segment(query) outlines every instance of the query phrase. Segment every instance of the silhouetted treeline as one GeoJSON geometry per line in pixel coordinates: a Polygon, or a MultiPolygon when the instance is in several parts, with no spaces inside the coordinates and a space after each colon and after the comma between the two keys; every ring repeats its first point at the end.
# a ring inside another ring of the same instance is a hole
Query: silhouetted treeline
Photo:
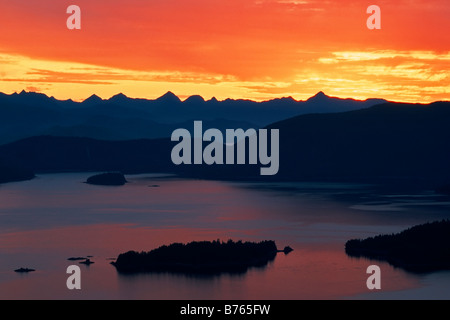
{"type": "Polygon", "coordinates": [[[396,267],[400,267],[406,270],[414,272],[427,272],[450,269],[450,220],[442,220],[412,227],[397,234],[385,235],[380,235],[362,240],[358,239],[348,240],[345,246],[346,253],[350,256],[385,260],[396,267]]]}
{"type": "Polygon", "coordinates": [[[277,253],[277,248],[274,241],[264,241],[257,243],[252,242],[232,241],[222,242],[218,240],[211,242],[207,241],[195,242],[191,242],[187,244],[177,243],[162,246],[149,252],[142,252],[130,251],[119,255],[116,261],[112,263],[119,272],[127,273],[142,272],[159,272],[163,271],[187,273],[195,273],[210,274],[227,272],[230,273],[236,273],[245,272],[249,267],[258,266],[264,266],[270,261],[274,259],[277,253]]]}

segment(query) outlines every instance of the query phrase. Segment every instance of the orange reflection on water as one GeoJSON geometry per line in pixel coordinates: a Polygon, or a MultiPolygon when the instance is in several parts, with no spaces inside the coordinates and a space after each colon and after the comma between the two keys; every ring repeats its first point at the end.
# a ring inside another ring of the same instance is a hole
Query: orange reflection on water
{"type": "MultiPolygon", "coordinates": [[[[168,274],[144,274],[132,276],[119,275],[109,263],[120,253],[130,250],[147,251],[164,244],[197,240],[227,239],[228,235],[224,233],[203,232],[192,229],[157,229],[138,227],[131,225],[102,225],[96,225],[16,232],[0,235],[0,254],[25,254],[29,259],[26,266],[36,267],[37,272],[23,275],[10,272],[0,288],[0,298],[45,298],[84,299],[99,298],[116,299],[120,298],[133,299],[324,299],[338,299],[371,292],[366,287],[367,274],[366,269],[371,263],[380,265],[382,272],[382,291],[389,291],[411,288],[418,285],[417,277],[409,275],[384,263],[348,258],[339,246],[327,244],[293,244],[295,250],[288,255],[280,254],[266,268],[254,268],[242,275],[225,275],[213,277],[198,277],[168,274]],[[67,261],[67,257],[93,255],[92,259],[96,263],[88,267],[82,265],[83,285],[83,293],[72,293],[64,287],[66,278],[65,267],[78,262],[67,261]],[[43,286],[49,289],[44,295],[40,293],[43,286]]],[[[9,271],[14,267],[10,264],[9,271]]]]}

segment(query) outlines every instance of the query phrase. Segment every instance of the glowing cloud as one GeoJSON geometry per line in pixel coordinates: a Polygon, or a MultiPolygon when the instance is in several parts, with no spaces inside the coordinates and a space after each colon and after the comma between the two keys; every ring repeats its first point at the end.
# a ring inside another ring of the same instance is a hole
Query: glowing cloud
{"type": "Polygon", "coordinates": [[[450,6],[443,0],[404,2],[379,1],[383,26],[381,30],[368,30],[366,26],[366,1],[266,0],[202,0],[182,1],[178,0],[156,1],[131,0],[126,2],[100,0],[96,1],[78,0],[77,4],[82,10],[82,30],[68,30],[66,24],[68,3],[48,0],[34,1],[17,0],[1,3],[2,28],[9,31],[0,33],[0,91],[9,92],[20,91],[25,88],[33,88],[58,98],[82,99],[94,93],[106,98],[120,92],[137,97],[154,98],[170,90],[181,96],[199,94],[208,97],[265,100],[284,96],[305,99],[321,90],[334,95],[359,98],[377,97],[400,101],[424,102],[449,99],[450,25],[450,6]]]}

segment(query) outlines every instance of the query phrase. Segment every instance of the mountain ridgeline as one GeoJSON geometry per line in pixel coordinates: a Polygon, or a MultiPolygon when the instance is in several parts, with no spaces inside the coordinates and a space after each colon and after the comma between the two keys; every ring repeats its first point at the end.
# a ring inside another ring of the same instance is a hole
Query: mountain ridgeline
{"type": "Polygon", "coordinates": [[[29,106],[30,113],[23,122],[19,117],[9,124],[10,131],[3,127],[12,136],[14,126],[25,126],[32,121],[33,112],[48,111],[35,119],[35,126],[45,127],[58,119],[63,122],[68,121],[65,117],[70,114],[74,121],[84,119],[85,123],[97,119],[96,125],[104,127],[103,131],[92,128],[96,134],[105,133],[105,139],[99,139],[80,132],[63,135],[36,135],[0,146],[0,159],[35,172],[88,171],[119,171],[125,173],[162,172],[207,179],[323,181],[396,182],[407,184],[424,182],[436,186],[450,182],[450,102],[437,102],[429,104],[411,104],[388,102],[374,99],[363,101],[332,98],[320,93],[306,101],[296,101],[290,98],[280,99],[260,103],[244,100],[206,101],[197,95],[182,101],[170,92],[157,100],[130,99],[123,95],[117,95],[108,100],[92,97],[81,103],[70,101],[60,101],[38,94],[22,93],[0,96],[0,101],[7,99],[18,100],[16,106],[1,104],[0,113],[8,109],[10,119],[14,118],[12,110],[24,105],[28,98],[36,99],[35,110],[29,106]],[[194,121],[188,119],[203,120],[204,130],[218,121],[224,126],[216,128],[247,128],[244,124],[279,130],[279,170],[276,175],[261,177],[259,173],[259,165],[174,165],[171,160],[171,151],[176,143],[170,140],[171,127],[191,129],[194,121]],[[166,126],[167,134],[157,139],[149,139],[146,134],[138,131],[150,131],[160,125],[166,126]],[[109,129],[123,136],[131,135],[137,139],[125,140],[108,135],[109,129]],[[172,124],[162,122],[171,119],[172,124]],[[144,126],[139,129],[140,120],[144,126]]]}
{"type": "Polygon", "coordinates": [[[24,138],[43,135],[81,137],[105,140],[125,140],[163,138],[169,137],[174,129],[190,127],[194,120],[202,120],[205,128],[217,128],[221,130],[228,128],[259,128],[300,114],[349,111],[369,107],[384,101],[379,99],[370,99],[363,101],[348,99],[331,98],[321,92],[306,101],[297,101],[291,98],[284,98],[261,102],[228,99],[220,101],[214,98],[206,101],[200,96],[192,96],[182,101],[177,96],[170,92],[154,100],[129,98],[121,93],[106,100],[94,95],[80,103],[71,100],[61,101],[43,94],[23,91],[9,95],[0,93],[0,144],[11,142],[24,138]]]}
{"type": "Polygon", "coordinates": [[[388,103],[380,104],[367,109],[334,114],[314,114],[299,116],[269,125],[269,129],[276,128],[280,130],[280,169],[278,178],[301,180],[317,179],[322,180],[349,180],[369,181],[389,179],[412,181],[433,181],[443,183],[450,180],[450,127],[448,123],[450,119],[450,102],[437,102],[426,105],[416,104],[388,103]]]}

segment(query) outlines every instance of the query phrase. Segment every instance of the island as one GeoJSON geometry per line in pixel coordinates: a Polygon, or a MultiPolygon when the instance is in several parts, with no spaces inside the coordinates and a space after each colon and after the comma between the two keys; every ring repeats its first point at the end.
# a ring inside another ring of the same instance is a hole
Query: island
{"type": "Polygon", "coordinates": [[[87,179],[86,183],[96,185],[120,186],[128,182],[127,181],[122,173],[118,172],[109,172],[107,173],[103,173],[92,176],[87,179]]]}
{"type": "Polygon", "coordinates": [[[89,265],[95,263],[88,258],[85,260],[78,263],[83,264],[85,264],[89,266],[89,265]]]}
{"type": "Polygon", "coordinates": [[[84,257],[71,257],[66,260],[72,261],[85,260],[88,258],[84,257]]]}
{"type": "Polygon", "coordinates": [[[381,235],[364,239],[353,239],[346,242],[345,247],[346,254],[352,257],[365,257],[367,258],[386,261],[392,265],[414,273],[425,273],[442,270],[450,270],[450,220],[442,220],[414,226],[397,234],[381,235]]]}
{"type": "Polygon", "coordinates": [[[179,243],[175,243],[168,245],[164,245],[148,252],[142,252],[130,251],[120,254],[115,262],[111,262],[120,273],[159,272],[167,272],[197,274],[243,273],[247,271],[250,267],[261,267],[265,266],[276,257],[278,251],[274,241],[268,240],[256,243],[254,242],[231,241],[223,242],[218,240],[214,241],[196,241],[185,244],[179,243]]]}
{"type": "Polygon", "coordinates": [[[282,250],[277,250],[277,252],[282,252],[287,255],[288,254],[294,250],[289,246],[287,246],[282,250]]]}
{"type": "Polygon", "coordinates": [[[24,267],[14,270],[15,272],[20,273],[26,273],[35,271],[35,269],[27,268],[23,268],[24,267]]]}

